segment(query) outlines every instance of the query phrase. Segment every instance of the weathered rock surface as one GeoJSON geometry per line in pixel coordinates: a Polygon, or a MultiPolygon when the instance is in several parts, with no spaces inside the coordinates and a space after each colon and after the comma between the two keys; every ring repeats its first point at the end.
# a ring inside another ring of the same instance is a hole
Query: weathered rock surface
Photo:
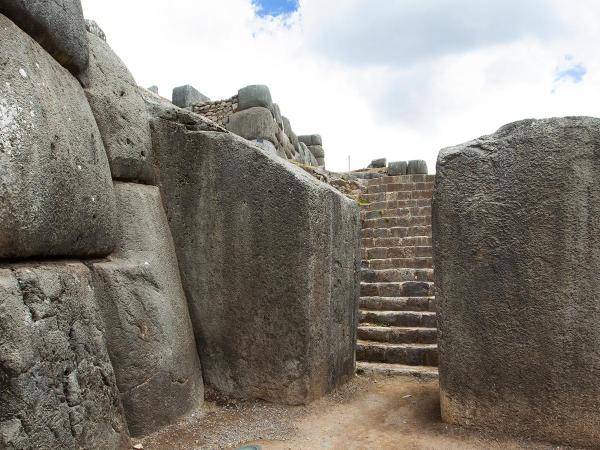
{"type": "Polygon", "coordinates": [[[405,161],[395,161],[397,162],[392,162],[388,163],[388,168],[387,175],[389,176],[393,176],[406,175],[407,173],[407,162],[405,161]]]}
{"type": "Polygon", "coordinates": [[[1,93],[0,106],[0,258],[102,256],[111,252],[115,242],[115,202],[108,162],[99,131],[83,91],[76,79],[53,59],[34,41],[4,16],[0,15],[0,55],[5,55],[0,78],[1,93]]]}
{"type": "Polygon", "coordinates": [[[104,32],[97,23],[93,20],[91,20],[85,19],[85,27],[88,32],[96,36],[102,40],[106,42],[107,40],[106,36],[104,32]]]}
{"type": "MultiPolygon", "coordinates": [[[[0,5],[0,13],[3,14],[33,38],[62,65],[71,71],[74,75],[78,75],[86,69],[88,62],[88,51],[85,24],[80,0],[1,0],[0,5]]],[[[12,53],[4,53],[8,55],[12,53]]]]}
{"type": "Polygon", "coordinates": [[[385,168],[387,163],[387,159],[385,158],[378,158],[380,159],[371,160],[373,161],[369,164],[368,168],[385,168]]]}
{"type": "Polygon", "coordinates": [[[252,107],[232,114],[226,124],[226,128],[237,135],[249,140],[265,139],[275,144],[278,142],[277,137],[278,128],[271,113],[268,109],[261,107],[252,107]]]}
{"type": "Polygon", "coordinates": [[[210,98],[204,95],[191,85],[185,85],[174,88],[172,94],[172,103],[177,106],[181,108],[186,108],[197,104],[206,102],[210,102],[210,98]]]}
{"type": "Polygon", "coordinates": [[[406,173],[409,175],[418,174],[428,174],[428,170],[426,161],[422,160],[412,160],[408,162],[407,171],[406,173]]]}
{"type": "Polygon", "coordinates": [[[322,146],[322,140],[321,136],[317,134],[312,134],[314,135],[304,135],[298,136],[299,141],[305,143],[308,147],[315,145],[322,146]]]}
{"type": "Polygon", "coordinates": [[[308,148],[313,155],[318,159],[319,158],[324,158],[325,154],[323,147],[320,145],[312,145],[308,146],[308,148]]]}
{"type": "Polygon", "coordinates": [[[240,111],[256,107],[261,107],[269,109],[272,107],[272,100],[270,91],[268,87],[264,85],[251,85],[238,90],[238,111],[240,111]]]}
{"type": "Polygon", "coordinates": [[[85,92],[99,127],[108,157],[113,178],[126,181],[138,181],[153,185],[156,178],[152,161],[152,148],[147,110],[135,80],[127,68],[106,42],[93,34],[88,33],[90,60],[87,76],[88,83],[85,92]]]}
{"type": "Polygon", "coordinates": [[[433,206],[433,228],[436,298],[439,313],[440,379],[442,416],[445,421],[575,445],[597,446],[600,441],[600,277],[600,118],[570,118],[522,121],[504,126],[494,134],[439,152],[433,206]]]}
{"type": "Polygon", "coordinates": [[[90,272],[83,264],[75,262],[0,266],[0,448],[8,450],[19,449],[128,449],[128,435],[114,375],[102,332],[102,321],[94,301],[90,272]]]}
{"type": "Polygon", "coordinates": [[[157,187],[117,182],[115,186],[120,214],[120,240],[118,248],[108,261],[92,264],[98,300],[105,318],[107,341],[130,431],[135,436],[145,435],[173,422],[201,404],[203,400],[203,386],[199,360],[186,302],[181,283],[177,259],[168,223],[163,208],[160,193],[157,187]]]}
{"type": "Polygon", "coordinates": [[[358,290],[358,259],[359,221],[357,205],[332,188],[317,181],[291,164],[263,152],[230,133],[190,132],[183,125],[157,119],[153,123],[155,150],[162,178],[161,187],[176,245],[185,289],[203,366],[205,381],[228,395],[295,404],[309,402],[353,376],[358,290]]]}

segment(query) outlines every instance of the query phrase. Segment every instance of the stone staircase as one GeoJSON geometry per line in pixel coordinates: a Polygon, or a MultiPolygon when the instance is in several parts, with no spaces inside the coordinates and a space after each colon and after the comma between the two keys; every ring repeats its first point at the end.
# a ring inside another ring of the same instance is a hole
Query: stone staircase
{"type": "Polygon", "coordinates": [[[437,331],[433,276],[431,225],[431,201],[434,175],[405,175],[368,180],[362,196],[362,252],[361,291],[357,351],[357,371],[437,377],[437,331]]]}

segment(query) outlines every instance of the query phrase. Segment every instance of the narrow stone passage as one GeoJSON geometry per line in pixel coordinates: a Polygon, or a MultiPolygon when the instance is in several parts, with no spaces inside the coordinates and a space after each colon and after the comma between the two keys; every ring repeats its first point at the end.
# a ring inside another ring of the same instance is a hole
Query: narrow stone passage
{"type": "Polygon", "coordinates": [[[368,180],[365,193],[361,194],[362,206],[362,254],[361,291],[357,351],[357,367],[360,372],[399,373],[433,377],[437,376],[438,353],[437,348],[436,308],[434,295],[431,226],[431,203],[434,175],[404,175],[400,176],[389,176],[368,180]]]}

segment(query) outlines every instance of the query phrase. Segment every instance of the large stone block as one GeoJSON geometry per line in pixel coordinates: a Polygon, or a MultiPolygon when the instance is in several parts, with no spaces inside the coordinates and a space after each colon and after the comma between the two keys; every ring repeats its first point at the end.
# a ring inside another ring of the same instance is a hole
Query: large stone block
{"type": "Polygon", "coordinates": [[[295,404],[305,403],[322,395],[353,376],[358,290],[358,246],[360,227],[357,204],[288,162],[262,152],[242,139],[228,133],[190,132],[182,125],[163,120],[153,122],[155,148],[162,178],[161,187],[174,237],[203,367],[205,381],[228,395],[295,404]]]}
{"type": "Polygon", "coordinates": [[[165,425],[171,424],[183,415],[198,407],[203,402],[203,386],[199,360],[186,302],[181,283],[178,264],[171,235],[158,188],[130,183],[115,183],[120,215],[120,240],[117,251],[107,261],[94,263],[93,269],[98,301],[101,306],[106,324],[106,337],[130,431],[133,436],[146,435],[165,425]]]}
{"type": "Polygon", "coordinates": [[[407,162],[405,161],[396,161],[394,162],[389,162],[388,165],[387,175],[391,176],[406,175],[407,173],[407,162]]]}
{"type": "Polygon", "coordinates": [[[254,107],[232,114],[229,118],[225,126],[229,131],[249,140],[265,139],[275,144],[278,142],[277,137],[278,127],[271,113],[268,109],[260,107],[254,107]]]}
{"type": "Polygon", "coordinates": [[[90,272],[83,264],[75,262],[27,264],[0,267],[0,448],[8,450],[25,449],[127,449],[129,439],[113,370],[105,345],[102,320],[94,301],[90,272]]]}
{"type": "Polygon", "coordinates": [[[322,146],[322,140],[321,136],[317,134],[312,134],[314,135],[304,135],[298,136],[299,141],[305,143],[308,147],[315,145],[322,146]]]}
{"type": "MultiPolygon", "coordinates": [[[[87,45],[85,24],[80,0],[1,0],[0,5],[0,13],[7,17],[32,37],[51,55],[61,64],[68,69],[75,75],[82,73],[87,67],[89,54],[87,45]]],[[[12,53],[3,53],[7,55],[12,53]]]]}
{"type": "Polygon", "coordinates": [[[192,86],[190,85],[185,85],[174,88],[172,94],[172,103],[177,106],[181,108],[186,108],[201,103],[210,102],[210,98],[204,95],[192,86]]]}
{"type": "Polygon", "coordinates": [[[115,241],[115,201],[107,158],[98,129],[82,88],[74,77],[54,60],[34,41],[4,16],[0,15],[0,125],[0,258],[48,257],[106,255],[112,251],[115,241]]]}
{"type": "Polygon", "coordinates": [[[408,175],[421,174],[428,174],[428,170],[426,161],[422,160],[410,160],[409,162],[408,160],[407,173],[408,175]]]}
{"type": "Polygon", "coordinates": [[[598,446],[600,439],[600,285],[600,120],[590,117],[522,121],[504,126],[494,134],[439,152],[433,206],[433,228],[436,298],[439,316],[440,379],[442,416],[445,421],[574,445],[598,446]]]}
{"type": "Polygon", "coordinates": [[[238,91],[238,111],[240,111],[256,107],[261,107],[269,109],[272,108],[272,100],[269,88],[264,85],[251,85],[243,88],[238,91]]]}
{"type": "Polygon", "coordinates": [[[129,181],[139,181],[149,184],[155,183],[152,161],[152,148],[147,110],[134,78],[124,64],[105,41],[95,35],[88,33],[90,52],[90,62],[87,73],[87,85],[85,92],[99,128],[109,160],[112,178],[129,181]]]}
{"type": "Polygon", "coordinates": [[[308,146],[308,148],[313,155],[318,159],[319,158],[324,158],[325,154],[323,147],[320,145],[312,145],[308,146]]]}

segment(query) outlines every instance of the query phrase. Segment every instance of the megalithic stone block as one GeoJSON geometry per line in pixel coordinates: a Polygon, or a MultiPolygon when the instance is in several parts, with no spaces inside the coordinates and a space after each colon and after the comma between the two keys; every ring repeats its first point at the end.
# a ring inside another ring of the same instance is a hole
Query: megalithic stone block
{"type": "Polygon", "coordinates": [[[560,444],[596,447],[600,441],[600,291],[600,118],[570,117],[540,120],[527,120],[506,125],[493,134],[441,151],[438,160],[433,202],[433,233],[436,297],[438,306],[441,413],[444,421],[510,435],[518,435],[560,444]]]}
{"type": "Polygon", "coordinates": [[[145,103],[140,93],[137,84],[128,69],[107,43],[95,35],[88,33],[90,53],[90,61],[87,73],[87,84],[85,92],[99,128],[109,160],[112,178],[124,181],[135,181],[150,184],[156,183],[156,175],[154,171],[152,148],[148,116],[145,103]]]}
{"type": "Polygon", "coordinates": [[[426,161],[422,160],[412,160],[408,162],[407,173],[408,175],[421,174],[428,174],[428,170],[426,161]]]}
{"type": "Polygon", "coordinates": [[[264,85],[251,85],[243,88],[238,91],[238,107],[237,111],[242,111],[250,108],[261,107],[271,109],[273,104],[270,91],[268,87],[264,85]]]}
{"type": "Polygon", "coordinates": [[[298,136],[298,139],[309,147],[314,145],[317,146],[322,146],[322,138],[320,135],[316,134],[311,134],[313,135],[304,135],[298,136]]]}
{"type": "Polygon", "coordinates": [[[278,142],[277,135],[279,130],[271,112],[267,108],[259,107],[252,108],[237,112],[228,117],[228,121],[225,125],[228,130],[248,140],[255,140],[260,139],[267,140],[274,144],[278,142]]]}
{"type": "Polygon", "coordinates": [[[385,158],[378,158],[380,159],[371,160],[373,161],[369,164],[368,168],[382,168],[386,167],[387,161],[387,159],[385,158]]]}
{"type": "Polygon", "coordinates": [[[209,102],[211,99],[201,93],[191,85],[183,85],[185,86],[180,86],[173,89],[172,98],[172,103],[181,108],[185,108],[201,103],[209,102]]]}
{"type": "Polygon", "coordinates": [[[56,0],[52,1],[40,0],[1,0],[0,5],[0,14],[3,14],[33,38],[57,61],[77,76],[87,69],[89,53],[87,44],[85,23],[80,0],[56,0]]]}
{"type": "Polygon", "coordinates": [[[387,174],[390,176],[406,175],[407,173],[407,162],[405,161],[395,161],[397,162],[392,162],[388,163],[388,169],[387,174]]]}
{"type": "Polygon", "coordinates": [[[188,131],[184,125],[165,120],[154,120],[153,135],[162,178],[161,187],[174,237],[203,367],[205,382],[228,395],[240,398],[258,398],[278,403],[301,404],[314,400],[354,376],[360,223],[357,204],[287,161],[267,154],[248,142],[230,133],[188,131]]]}
{"type": "Polygon", "coordinates": [[[103,321],[95,303],[90,271],[84,264],[77,262],[32,263],[0,266],[0,449],[130,449],[128,433],[113,369],[106,346],[103,321]]]}
{"type": "Polygon", "coordinates": [[[108,255],[115,246],[116,213],[115,200],[107,157],[98,127],[83,90],[75,78],[45,51],[29,36],[4,16],[0,15],[0,55],[8,55],[0,72],[1,95],[0,100],[0,217],[0,258],[61,257],[83,257],[108,255]]]}
{"type": "Polygon", "coordinates": [[[120,239],[117,250],[108,261],[92,263],[97,298],[106,322],[106,339],[131,434],[135,436],[147,435],[166,425],[174,423],[177,419],[201,405],[203,401],[203,385],[201,371],[185,296],[182,288],[177,259],[168,223],[164,212],[159,189],[153,186],[116,182],[115,186],[120,214],[120,239]]]}

